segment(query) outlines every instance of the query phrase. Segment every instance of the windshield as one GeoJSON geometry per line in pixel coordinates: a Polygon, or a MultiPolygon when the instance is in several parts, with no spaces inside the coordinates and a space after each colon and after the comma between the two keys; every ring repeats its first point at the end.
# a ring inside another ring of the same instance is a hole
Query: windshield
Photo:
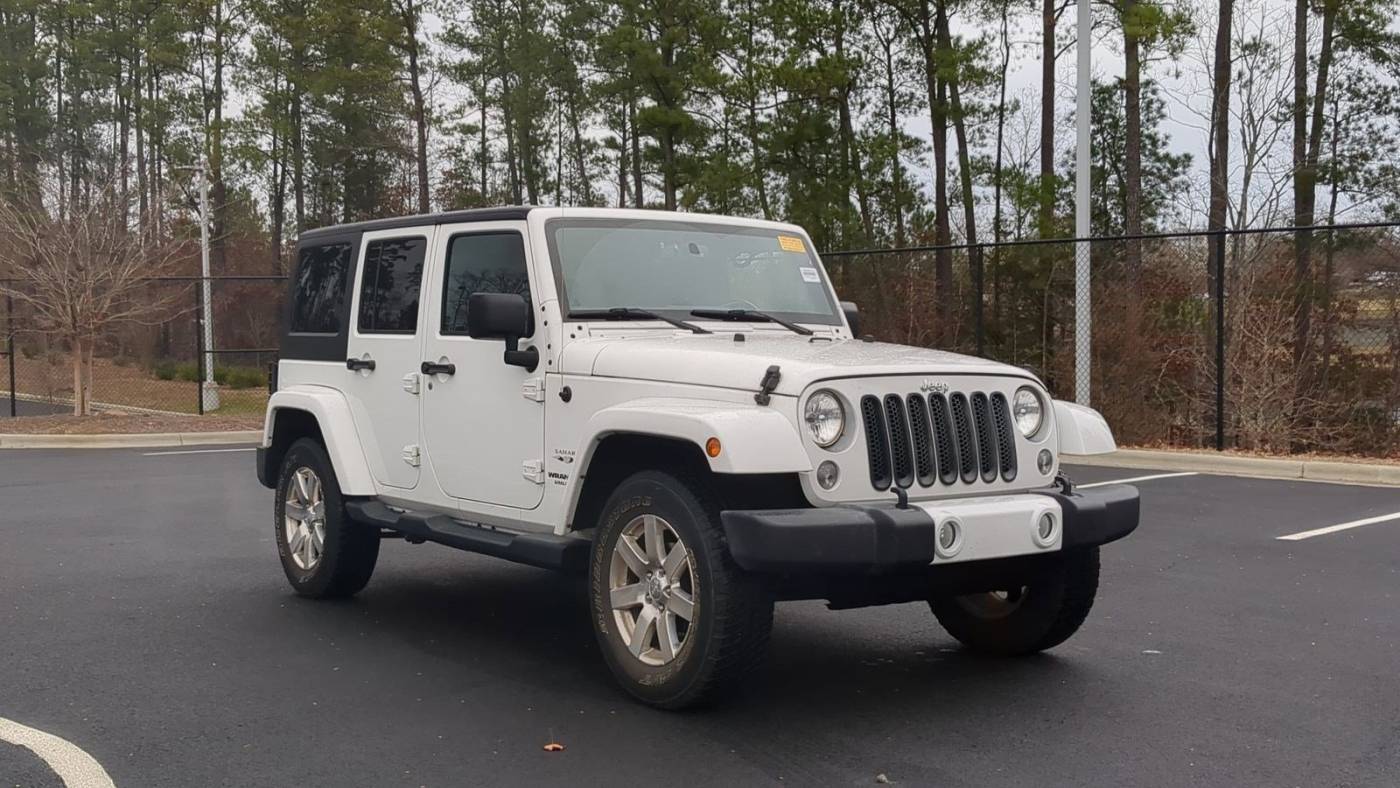
{"type": "Polygon", "coordinates": [[[550,250],[566,313],[624,307],[665,313],[674,317],[687,317],[692,309],[741,309],[761,311],[789,321],[833,325],[841,324],[818,261],[802,237],[772,229],[672,221],[589,219],[555,219],[546,224],[550,250]]]}

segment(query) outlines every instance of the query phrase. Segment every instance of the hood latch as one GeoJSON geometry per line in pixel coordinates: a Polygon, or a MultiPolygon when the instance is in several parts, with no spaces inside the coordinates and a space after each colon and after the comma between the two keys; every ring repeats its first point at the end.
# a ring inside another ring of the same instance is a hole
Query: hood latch
{"type": "Polygon", "coordinates": [[[779,365],[771,365],[766,370],[760,384],[760,391],[754,395],[754,399],[757,404],[765,406],[769,404],[771,392],[776,388],[781,378],[780,368],[779,365]]]}

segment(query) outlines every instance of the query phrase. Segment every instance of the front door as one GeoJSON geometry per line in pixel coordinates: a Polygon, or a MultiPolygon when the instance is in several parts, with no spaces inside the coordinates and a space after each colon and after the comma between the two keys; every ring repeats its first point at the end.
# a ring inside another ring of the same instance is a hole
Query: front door
{"type": "Polygon", "coordinates": [[[419,432],[418,370],[422,341],[419,303],[427,251],[434,235],[431,228],[364,233],[361,244],[361,259],[355,281],[351,331],[348,340],[344,390],[373,475],[379,483],[393,488],[412,489],[418,485],[421,456],[419,432]]]}
{"type": "MultiPolygon", "coordinates": [[[[474,292],[520,293],[538,310],[529,282],[529,244],[525,222],[491,222],[439,226],[434,247],[434,266],[423,360],[433,366],[424,377],[423,406],[423,431],[428,460],[445,494],[457,499],[524,509],[536,507],[544,496],[542,460],[544,431],[543,368],[530,371],[503,363],[505,346],[502,340],[474,339],[467,335],[468,300],[474,292]]],[[[532,346],[531,337],[520,339],[521,350],[532,346]]]]}

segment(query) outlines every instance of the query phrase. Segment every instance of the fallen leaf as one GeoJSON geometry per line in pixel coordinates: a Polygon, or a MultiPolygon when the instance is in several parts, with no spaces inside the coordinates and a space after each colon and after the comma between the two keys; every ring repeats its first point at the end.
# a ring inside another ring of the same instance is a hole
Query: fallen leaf
{"type": "Polygon", "coordinates": [[[551,742],[543,746],[544,751],[549,752],[560,752],[565,750],[565,746],[559,743],[551,742]]]}

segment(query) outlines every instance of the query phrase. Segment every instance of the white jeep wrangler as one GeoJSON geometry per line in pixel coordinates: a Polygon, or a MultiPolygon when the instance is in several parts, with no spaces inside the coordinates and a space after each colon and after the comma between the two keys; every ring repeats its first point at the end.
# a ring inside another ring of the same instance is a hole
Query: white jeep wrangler
{"type": "Polygon", "coordinates": [[[383,538],[428,541],[542,567],[587,571],[593,624],[603,656],[622,687],[644,702],[670,708],[691,705],[732,687],[765,653],[775,600],[826,599],[834,609],[923,600],[950,634],[972,650],[1025,655],[1056,646],[1082,625],[1097,590],[1100,545],[1128,534],[1138,525],[1138,491],[1123,485],[1076,492],[1058,471],[1060,454],[1112,451],[1113,436],[1096,411],[1052,400],[1033,374],[997,362],[861,339],[855,306],[839,303],[805,232],[793,225],[745,219],[624,210],[512,207],[390,219],[313,230],[302,234],[257,467],[260,482],[276,491],[275,539],[286,576],[298,593],[313,597],[349,596],[367,585],[383,538]]]}

